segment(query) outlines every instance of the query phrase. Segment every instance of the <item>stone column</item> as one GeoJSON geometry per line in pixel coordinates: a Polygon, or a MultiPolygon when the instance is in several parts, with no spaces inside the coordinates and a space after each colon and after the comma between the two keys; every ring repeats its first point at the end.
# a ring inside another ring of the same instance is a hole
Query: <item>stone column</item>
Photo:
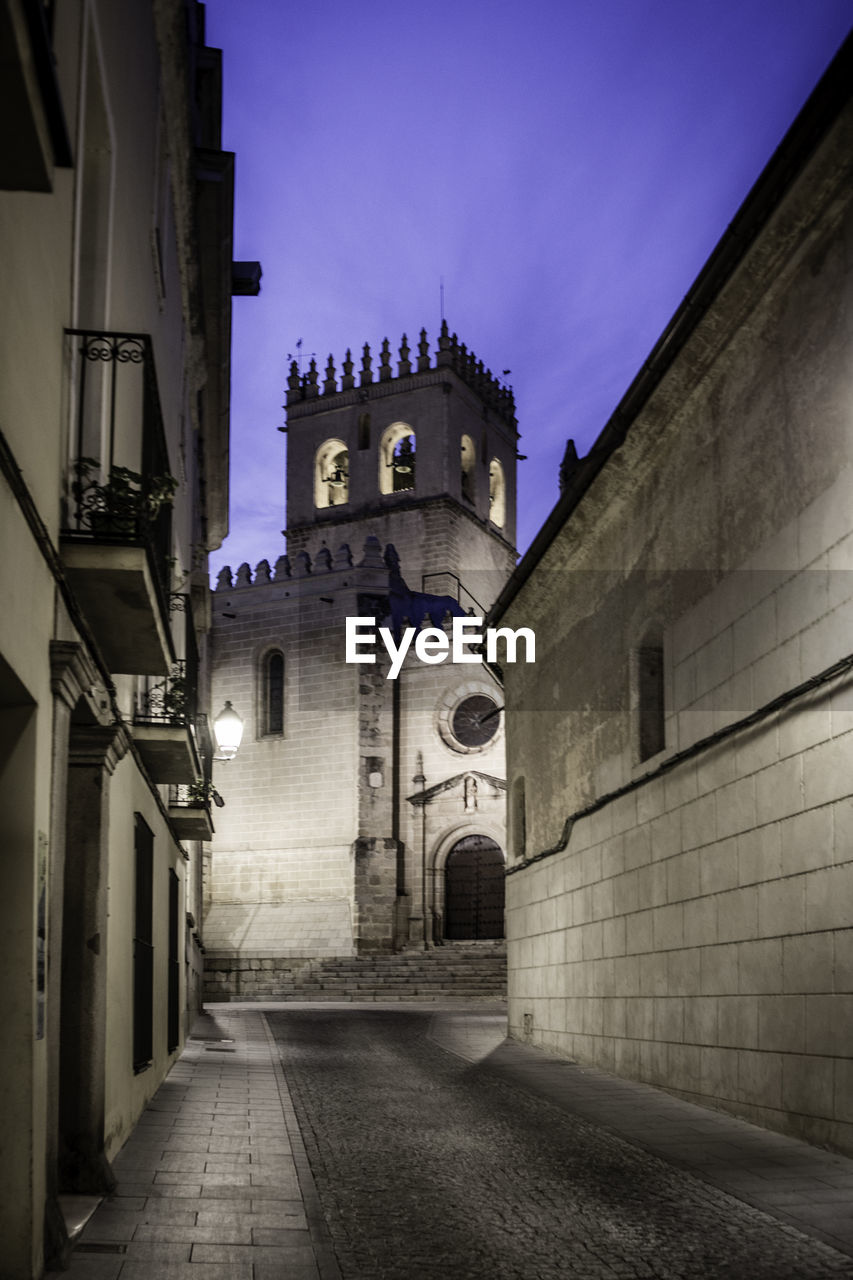
{"type": "Polygon", "coordinates": [[[128,745],[121,725],[72,725],[70,736],[63,917],[59,1116],[61,1188],[87,1194],[112,1190],[116,1182],[104,1153],[106,1004],[107,983],[106,960],[109,806],[110,778],[128,745]]]}

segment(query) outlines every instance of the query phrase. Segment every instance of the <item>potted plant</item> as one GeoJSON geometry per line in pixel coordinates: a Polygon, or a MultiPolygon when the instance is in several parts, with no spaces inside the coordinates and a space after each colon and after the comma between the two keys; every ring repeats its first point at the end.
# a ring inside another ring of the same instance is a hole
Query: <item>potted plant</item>
{"type": "Polygon", "coordinates": [[[112,465],[106,482],[100,480],[100,464],[96,459],[82,457],[75,463],[75,478],[72,484],[72,492],[77,504],[77,521],[94,531],[115,534],[135,534],[139,528],[152,523],[164,505],[171,502],[178,483],[175,477],[168,474],[149,477],[122,466],[112,465]]]}

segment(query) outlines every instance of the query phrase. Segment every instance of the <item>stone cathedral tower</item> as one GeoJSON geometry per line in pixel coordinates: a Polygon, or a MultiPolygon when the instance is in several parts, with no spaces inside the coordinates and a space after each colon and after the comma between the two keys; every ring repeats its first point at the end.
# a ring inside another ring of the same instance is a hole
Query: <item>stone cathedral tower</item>
{"type": "Polygon", "coordinates": [[[480,615],[493,603],[514,565],[517,435],[513,397],[443,324],[433,359],[424,330],[414,355],[404,335],[394,370],[388,341],[383,342],[376,370],[366,345],[357,376],[348,351],[339,379],[331,356],[322,382],[313,360],[307,375],[291,365],[287,396],[287,551],[276,562],[223,570],[213,600],[213,701],[229,699],[245,719],[244,746],[216,777],[227,806],[218,811],[207,879],[208,998],[270,998],[285,977],[319,958],[501,936],[505,795],[501,689],[496,673],[478,663],[426,665],[410,655],[397,680],[386,679],[389,663],[380,645],[372,665],[345,662],[346,617],[386,618],[394,591],[399,607],[402,574],[412,619],[424,595],[451,597],[458,611],[480,615]]]}

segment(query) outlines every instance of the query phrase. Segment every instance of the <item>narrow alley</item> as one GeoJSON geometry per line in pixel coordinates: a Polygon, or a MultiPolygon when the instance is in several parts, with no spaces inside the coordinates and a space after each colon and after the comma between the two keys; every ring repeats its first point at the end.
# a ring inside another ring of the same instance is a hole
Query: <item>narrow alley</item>
{"type": "Polygon", "coordinates": [[[502,1007],[457,1005],[230,1005],[200,1019],[185,1051],[114,1164],[120,1185],[87,1221],[72,1258],[72,1280],[389,1280],[605,1278],[804,1280],[853,1275],[853,1161],[505,1040],[502,1007]]]}

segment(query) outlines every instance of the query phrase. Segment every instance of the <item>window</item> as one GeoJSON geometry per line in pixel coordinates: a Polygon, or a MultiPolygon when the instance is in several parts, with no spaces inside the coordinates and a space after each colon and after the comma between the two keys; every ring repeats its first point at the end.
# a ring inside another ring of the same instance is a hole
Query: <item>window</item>
{"type": "Polygon", "coordinates": [[[415,489],[416,439],[411,427],[404,423],[394,423],[383,434],[379,452],[379,489],[382,494],[388,494],[415,489]]]}
{"type": "Polygon", "coordinates": [[[648,639],[637,650],[636,664],[637,680],[638,734],[639,761],[643,761],[663,750],[665,745],[664,671],[662,642],[648,639]]]}
{"type": "Polygon", "coordinates": [[[279,735],[283,734],[284,670],[284,655],[279,649],[268,653],[263,660],[262,673],[262,701],[260,721],[262,727],[261,731],[263,736],[279,735]]]}
{"type": "Polygon", "coordinates": [[[333,439],[325,442],[317,451],[315,457],[314,480],[314,501],[317,510],[347,503],[349,499],[349,451],[342,441],[333,439]]]}
{"type": "Polygon", "coordinates": [[[493,458],[490,464],[489,473],[489,500],[490,506],[489,517],[492,524],[499,528],[504,526],[506,518],[506,489],[504,471],[499,459],[493,458]]]}
{"type": "Polygon", "coordinates": [[[370,444],[370,431],[371,417],[369,413],[365,412],[359,415],[358,422],[358,446],[359,450],[365,450],[369,448],[370,444]]]}
{"type": "Polygon", "coordinates": [[[135,817],[135,891],[133,957],[133,1067],[136,1072],[143,1070],[150,1064],[153,1054],[153,833],[139,813],[135,817]]]}
{"type": "Polygon", "coordinates": [[[463,499],[473,503],[475,499],[474,472],[476,453],[473,440],[466,434],[461,437],[461,491],[463,499]]]}

